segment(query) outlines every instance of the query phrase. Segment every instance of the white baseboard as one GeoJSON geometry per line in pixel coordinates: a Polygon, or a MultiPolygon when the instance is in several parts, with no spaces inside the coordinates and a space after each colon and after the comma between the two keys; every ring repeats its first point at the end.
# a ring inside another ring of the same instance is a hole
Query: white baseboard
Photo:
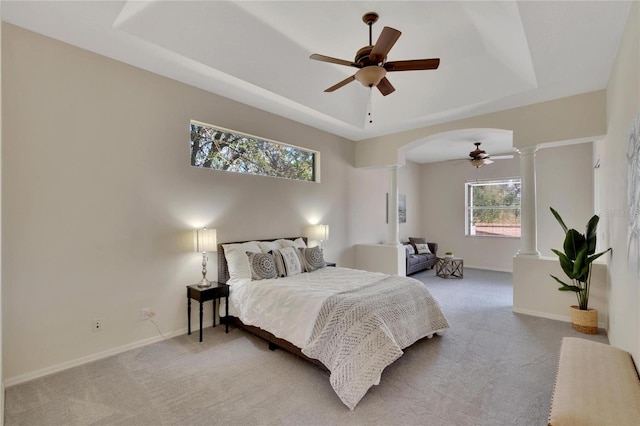
{"type": "MultiPolygon", "coordinates": [[[[570,317],[566,315],[560,315],[543,312],[513,307],[512,308],[512,312],[517,313],[544,318],[561,321],[570,323],[571,321],[570,317]]],[[[598,328],[606,329],[604,322],[598,321],[598,328]]]]}
{"type": "MultiPolygon", "coordinates": [[[[134,342],[129,344],[109,349],[105,351],[76,359],[42,369],[6,379],[2,384],[2,390],[4,393],[4,386],[8,387],[29,381],[81,365],[115,355],[152,344],[165,339],[160,335],[134,342]]],[[[187,328],[183,328],[166,334],[166,338],[170,338],[187,333],[187,328]]]]}
{"type": "Polygon", "coordinates": [[[506,269],[487,267],[485,266],[467,265],[465,263],[464,268],[476,269],[492,271],[501,272],[513,273],[513,269],[506,269]]]}

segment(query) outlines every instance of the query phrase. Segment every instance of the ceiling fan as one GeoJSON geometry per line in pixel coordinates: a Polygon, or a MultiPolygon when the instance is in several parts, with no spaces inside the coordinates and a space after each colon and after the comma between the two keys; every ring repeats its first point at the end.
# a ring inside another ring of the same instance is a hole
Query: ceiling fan
{"type": "MultiPolygon", "coordinates": [[[[490,159],[490,156],[484,150],[480,149],[481,142],[474,142],[476,149],[470,152],[469,155],[470,159],[468,160],[472,166],[478,168],[484,165],[492,164],[494,161],[490,159]]],[[[513,155],[503,155],[501,156],[494,156],[494,160],[504,159],[508,159],[513,158],[513,155]]]]}
{"type": "Polygon", "coordinates": [[[332,92],[355,80],[357,80],[366,87],[376,86],[385,97],[396,90],[385,76],[387,72],[423,70],[438,69],[440,58],[394,61],[386,62],[387,55],[402,33],[390,27],[384,27],[375,45],[372,44],[372,25],[378,20],[379,16],[376,12],[368,12],[362,18],[363,22],[369,26],[369,45],[358,50],[353,62],[317,54],[311,54],[310,59],[359,68],[355,74],[328,88],[324,92],[332,92]]]}

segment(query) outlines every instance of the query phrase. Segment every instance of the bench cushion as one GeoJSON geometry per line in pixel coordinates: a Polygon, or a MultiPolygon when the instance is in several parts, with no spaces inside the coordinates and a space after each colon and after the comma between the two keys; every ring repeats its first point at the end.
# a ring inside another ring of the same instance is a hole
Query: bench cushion
{"type": "Polygon", "coordinates": [[[554,426],[569,425],[585,426],[590,425],[640,425],[640,382],[631,355],[626,351],[601,343],[579,338],[565,337],[562,343],[556,381],[552,397],[549,424],[554,426]]]}

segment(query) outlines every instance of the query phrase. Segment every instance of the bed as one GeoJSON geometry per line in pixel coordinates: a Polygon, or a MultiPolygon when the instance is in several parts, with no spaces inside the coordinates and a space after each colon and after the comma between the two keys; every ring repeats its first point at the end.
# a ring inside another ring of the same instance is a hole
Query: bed
{"type": "Polygon", "coordinates": [[[221,319],[244,329],[268,341],[270,349],[281,348],[301,357],[329,371],[331,385],[340,399],[352,411],[371,386],[378,384],[383,370],[403,354],[402,350],[421,339],[443,334],[450,327],[439,305],[421,282],[411,278],[346,268],[326,267],[320,248],[306,248],[306,239],[300,237],[218,244],[218,282],[230,284],[229,317],[221,319]]]}

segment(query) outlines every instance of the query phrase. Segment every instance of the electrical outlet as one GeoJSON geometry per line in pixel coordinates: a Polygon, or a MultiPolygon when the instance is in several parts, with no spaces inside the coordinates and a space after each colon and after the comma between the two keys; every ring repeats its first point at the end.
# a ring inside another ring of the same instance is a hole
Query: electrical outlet
{"type": "Polygon", "coordinates": [[[150,310],[150,308],[142,308],[140,312],[140,317],[143,321],[144,320],[154,317],[152,316],[155,316],[155,313],[150,310]]]}
{"type": "Polygon", "coordinates": [[[97,332],[102,330],[103,326],[103,320],[101,319],[94,319],[92,322],[92,328],[94,332],[97,332]]]}

